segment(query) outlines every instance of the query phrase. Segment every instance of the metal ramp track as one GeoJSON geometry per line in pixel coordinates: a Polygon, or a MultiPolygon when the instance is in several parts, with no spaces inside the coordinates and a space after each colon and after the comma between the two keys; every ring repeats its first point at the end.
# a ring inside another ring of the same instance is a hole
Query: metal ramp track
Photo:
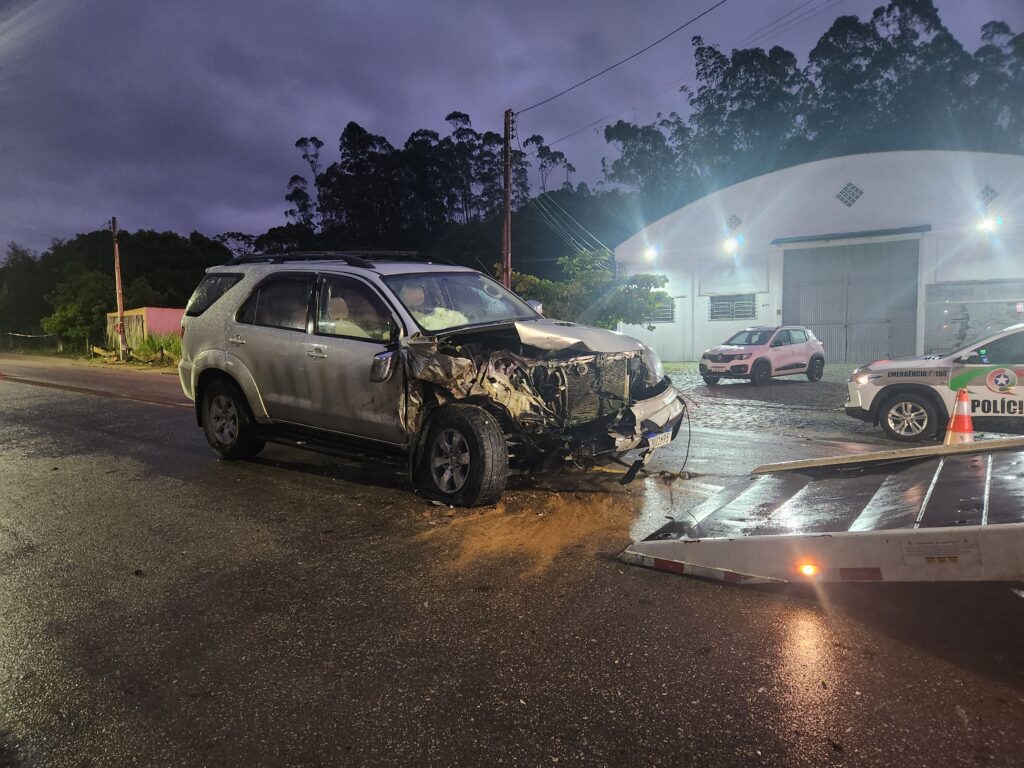
{"type": "Polygon", "coordinates": [[[628,563],[735,582],[810,581],[939,581],[1024,579],[1024,438],[962,445],[919,448],[762,467],[753,476],[720,492],[684,518],[671,522],[642,541],[633,543],[619,557],[628,563]]]}

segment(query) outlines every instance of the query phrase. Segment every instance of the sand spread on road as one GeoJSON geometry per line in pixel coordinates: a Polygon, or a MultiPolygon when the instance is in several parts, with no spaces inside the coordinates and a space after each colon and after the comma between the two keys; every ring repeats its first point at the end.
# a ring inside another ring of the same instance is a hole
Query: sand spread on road
{"type": "Polygon", "coordinates": [[[630,524],[638,512],[643,501],[642,489],[636,486],[606,490],[607,482],[595,483],[588,479],[586,485],[602,487],[562,491],[542,490],[507,491],[502,501],[494,507],[482,510],[460,510],[443,521],[437,518],[452,514],[451,510],[435,507],[435,524],[418,537],[424,540],[442,544],[448,557],[444,561],[451,569],[461,570],[476,567],[493,558],[513,557],[523,563],[523,577],[533,577],[542,573],[558,558],[570,553],[582,563],[599,553],[615,554],[628,544],[630,524]]]}

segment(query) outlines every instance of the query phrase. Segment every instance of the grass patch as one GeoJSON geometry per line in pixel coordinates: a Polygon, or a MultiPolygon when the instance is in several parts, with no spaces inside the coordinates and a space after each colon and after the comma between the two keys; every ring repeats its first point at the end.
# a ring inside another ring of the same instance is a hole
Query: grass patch
{"type": "Polygon", "coordinates": [[[174,359],[164,356],[166,364],[174,364],[181,356],[181,339],[179,334],[173,333],[158,335],[149,335],[136,347],[132,350],[138,357],[158,362],[161,356],[161,350],[170,354],[174,359]]]}

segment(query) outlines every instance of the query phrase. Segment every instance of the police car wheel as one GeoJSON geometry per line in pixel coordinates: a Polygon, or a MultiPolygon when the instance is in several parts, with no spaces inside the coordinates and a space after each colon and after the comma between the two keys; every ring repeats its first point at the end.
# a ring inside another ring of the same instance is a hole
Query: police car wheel
{"type": "Polygon", "coordinates": [[[721,378],[717,376],[707,375],[703,375],[702,378],[705,383],[710,386],[713,386],[718,384],[721,378]]]}
{"type": "Polygon", "coordinates": [[[927,440],[935,436],[937,425],[937,417],[934,405],[925,397],[910,392],[892,397],[885,403],[879,415],[880,424],[889,437],[902,442],[918,442],[927,440]]]}

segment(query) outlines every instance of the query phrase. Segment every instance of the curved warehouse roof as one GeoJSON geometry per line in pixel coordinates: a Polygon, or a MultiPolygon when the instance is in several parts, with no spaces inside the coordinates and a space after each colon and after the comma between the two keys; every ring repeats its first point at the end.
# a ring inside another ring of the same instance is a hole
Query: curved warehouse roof
{"type": "Polygon", "coordinates": [[[955,235],[974,228],[982,214],[1002,217],[1005,230],[1021,230],[1024,207],[1024,156],[960,151],[906,151],[862,154],[825,159],[772,172],[714,192],[658,220],[621,244],[615,251],[618,261],[648,268],[652,262],[643,255],[651,247],[659,249],[658,261],[668,262],[702,258],[721,251],[724,237],[742,237],[742,248],[761,251],[770,246],[855,238],[909,236],[923,232],[955,235]]]}

